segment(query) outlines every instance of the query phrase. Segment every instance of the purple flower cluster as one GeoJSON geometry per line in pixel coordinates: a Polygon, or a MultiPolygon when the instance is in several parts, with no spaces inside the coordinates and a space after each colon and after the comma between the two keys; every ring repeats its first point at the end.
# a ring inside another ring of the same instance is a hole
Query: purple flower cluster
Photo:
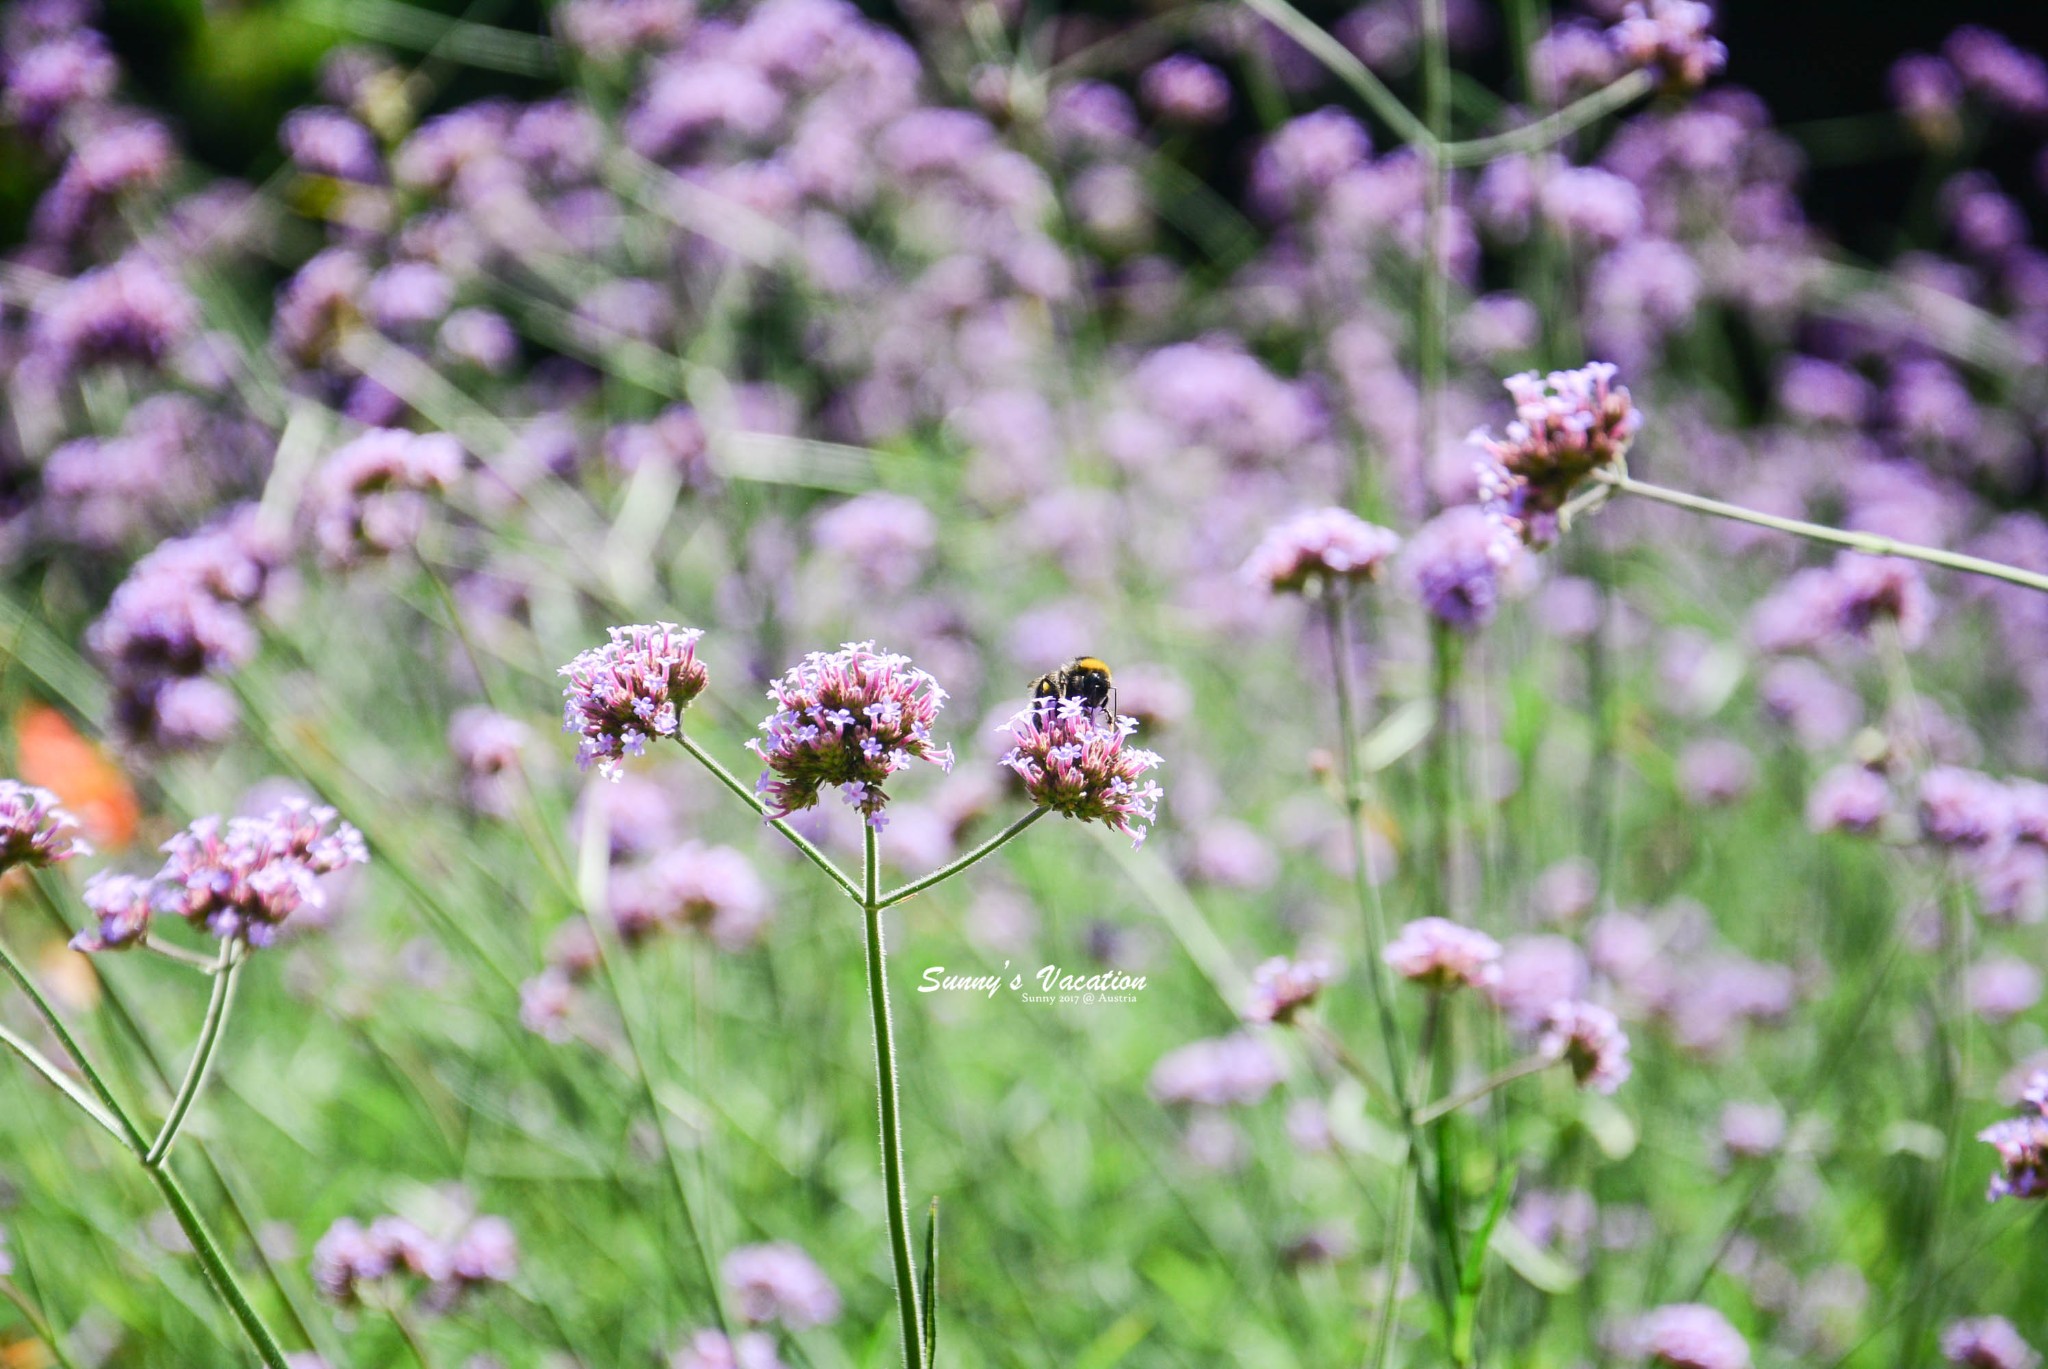
{"type": "Polygon", "coordinates": [[[1521,550],[1514,537],[1501,523],[1477,506],[1461,505],[1449,509],[1421,526],[1410,538],[1403,557],[1415,592],[1435,622],[1460,631],[1474,631],[1492,620],[1502,599],[1504,574],[1512,567],[1521,550]]]}
{"type": "Polygon", "coordinates": [[[1366,521],[1342,508],[1332,507],[1303,512],[1269,530],[1244,563],[1240,573],[1248,582],[1275,593],[1308,591],[1312,584],[1319,592],[1345,582],[1375,580],[1400,547],[1400,539],[1394,532],[1366,521]]]}
{"type": "Polygon", "coordinates": [[[664,928],[698,931],[726,951],[743,950],[757,942],[772,913],[768,890],[748,858],[735,848],[688,842],[658,856],[646,864],[619,871],[612,880],[611,909],[621,937],[631,943],[664,928]]]}
{"type": "Polygon", "coordinates": [[[1750,1369],[1751,1353],[1747,1342],[1721,1312],[1701,1304],[1675,1304],[1658,1307],[1641,1319],[1630,1338],[1642,1356],[1663,1369],[1750,1369]]]}
{"type": "Polygon", "coordinates": [[[770,816],[780,817],[815,806],[823,786],[839,786],[847,802],[877,828],[884,826],[885,780],[919,758],[950,771],[953,749],[936,745],[930,731],[948,695],[930,674],[913,666],[907,656],[877,651],[870,641],[845,644],[838,652],[813,652],[770,686],[769,695],[778,707],[759,727],[764,736],[747,744],[766,764],[756,790],[768,797],[770,816]]]}
{"type": "Polygon", "coordinates": [[[577,762],[584,769],[596,762],[601,776],[617,781],[624,757],[644,755],[648,740],[680,735],[682,713],[706,686],[707,670],[694,653],[702,630],[661,623],[609,627],[609,643],[584,651],[558,672],[571,682],[564,687],[564,731],[579,735],[577,762]]]}
{"type": "Polygon", "coordinates": [[[1334,976],[1334,968],[1328,961],[1320,959],[1293,960],[1286,957],[1274,957],[1262,963],[1254,972],[1244,1016],[1247,1021],[1255,1023],[1288,1024],[1301,1009],[1311,1005],[1334,976]]]}
{"type": "Polygon", "coordinates": [[[1558,533],[1557,516],[1575,489],[1592,472],[1621,462],[1643,421],[1626,388],[1613,383],[1616,367],[1597,361],[1578,369],[1541,376],[1535,371],[1514,376],[1503,382],[1516,403],[1516,417],[1499,437],[1481,428],[1470,439],[1487,451],[1492,460],[1482,468],[1480,491],[1488,506],[1529,545],[1546,546],[1558,533]]]}
{"type": "Polygon", "coordinates": [[[2021,1115],[1995,1122],[1978,1133],[1978,1140],[1992,1146],[1998,1155],[1999,1171],[1990,1181],[1987,1199],[1994,1202],[2004,1198],[2028,1199],[2048,1196],[2048,1071],[2035,1071],[2022,1087],[2022,1100],[2029,1110],[2021,1115]]]}
{"type": "Polygon", "coordinates": [[[103,873],[88,886],[85,900],[98,919],[97,925],[73,939],[73,949],[90,952],[123,949],[146,939],[153,914],[175,915],[216,937],[260,948],[271,944],[294,913],[324,906],[326,895],[321,879],[349,865],[367,862],[368,854],[361,834],[330,809],[291,799],[263,817],[202,817],[164,843],[165,865],[149,880],[103,873]]]}
{"type": "Polygon", "coordinates": [[[429,508],[428,495],[446,492],[463,472],[463,452],[457,441],[444,434],[419,434],[400,429],[373,429],[335,450],[318,472],[312,494],[314,533],[324,555],[337,566],[390,554],[413,544],[424,527],[429,508]]]}
{"type": "Polygon", "coordinates": [[[19,868],[40,868],[93,852],[91,846],[79,836],[79,821],[61,806],[55,793],[11,779],[0,779],[0,873],[19,868]]]}
{"type": "Polygon", "coordinates": [[[1096,821],[1132,839],[1134,848],[1145,840],[1164,790],[1146,774],[1164,762],[1156,753],[1128,744],[1139,726],[1134,718],[1111,716],[1072,698],[1036,700],[1001,726],[1013,743],[999,761],[1022,781],[1030,802],[1079,821],[1096,821]]]}
{"type": "MultiPolygon", "coordinates": [[[[745,1332],[734,1338],[713,1330],[701,1330],[669,1359],[670,1369],[785,1369],[784,1362],[780,1360],[773,1337],[763,1332],[745,1332]]],[[[595,0],[572,0],[568,8],[591,8],[595,0]]]]}
{"type": "Polygon", "coordinates": [[[1501,944],[1486,934],[1441,917],[1431,916],[1409,922],[1384,948],[1383,959],[1401,977],[1432,990],[1445,991],[1462,987],[1489,988],[1500,979],[1501,944]]]}
{"type": "Polygon", "coordinates": [[[1948,1363],[1968,1369],[2039,1369],[2043,1358],[2021,1336],[2009,1321],[1999,1315],[1955,1320],[1943,1329],[1940,1339],[1941,1354],[1948,1363]]]}
{"type": "Polygon", "coordinates": [[[841,1313],[841,1298],[834,1284],[802,1249],[784,1241],[733,1248],[720,1267],[739,1317],[752,1324],[776,1322],[796,1332],[833,1323],[841,1313]]]}
{"type": "Polygon", "coordinates": [[[1754,609],[1750,621],[1751,638],[1762,651],[1777,653],[1818,649],[1844,639],[1869,640],[1881,624],[1896,632],[1900,644],[1910,650],[1924,644],[1933,618],[1933,601],[1916,566],[1910,561],[1846,552],[1828,568],[1806,568],[1789,577],[1754,609]]]}
{"type": "Polygon", "coordinates": [[[1611,1095],[1630,1076],[1629,1038],[1612,1011],[1591,1002],[1571,1001],[1555,1004],[1545,1017],[1537,1049],[1544,1056],[1567,1063],[1580,1087],[1611,1095]]]}
{"type": "Polygon", "coordinates": [[[255,509],[239,509],[205,532],[165,542],[135,564],[87,635],[87,645],[108,672],[114,687],[114,721],[121,735],[135,745],[169,751],[218,744],[233,731],[238,712],[234,698],[216,677],[233,671],[254,657],[258,632],[250,614],[261,604],[281,559],[276,545],[259,531],[255,509]]]}
{"type": "Polygon", "coordinates": [[[1713,19],[1713,8],[1702,0],[1630,0],[1621,19],[1610,32],[1610,39],[1626,61],[1638,67],[1656,67],[1667,87],[1684,90],[1702,86],[1726,65],[1726,47],[1708,32],[1713,19]]]}
{"type": "Polygon", "coordinates": [[[348,1217],[337,1220],[314,1246],[311,1263],[312,1279],[323,1296],[340,1306],[353,1306],[366,1302],[366,1289],[400,1287],[423,1295],[424,1305],[442,1309],[470,1291],[511,1282],[518,1274],[519,1254],[516,1236],[510,1224],[497,1216],[479,1216],[467,1222],[448,1239],[437,1239],[406,1218],[383,1215],[366,1227],[348,1217]]]}

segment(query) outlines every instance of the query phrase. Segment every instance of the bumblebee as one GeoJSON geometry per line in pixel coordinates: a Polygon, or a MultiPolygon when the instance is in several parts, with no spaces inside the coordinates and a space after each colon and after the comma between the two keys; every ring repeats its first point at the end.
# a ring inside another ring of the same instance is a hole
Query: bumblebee
{"type": "Polygon", "coordinates": [[[1077,699],[1088,709],[1114,711],[1115,687],[1110,666],[1094,656],[1080,656],[1041,676],[1032,683],[1033,700],[1054,700],[1077,699]]]}

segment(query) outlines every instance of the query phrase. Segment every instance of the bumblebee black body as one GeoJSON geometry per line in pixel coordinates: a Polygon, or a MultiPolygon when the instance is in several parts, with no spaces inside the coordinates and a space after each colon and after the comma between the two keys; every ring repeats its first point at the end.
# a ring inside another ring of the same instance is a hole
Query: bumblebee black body
{"type": "Polygon", "coordinates": [[[1075,699],[1091,710],[1113,709],[1114,683],[1110,667],[1100,659],[1090,656],[1080,656],[1041,676],[1032,684],[1033,699],[1075,699]]]}

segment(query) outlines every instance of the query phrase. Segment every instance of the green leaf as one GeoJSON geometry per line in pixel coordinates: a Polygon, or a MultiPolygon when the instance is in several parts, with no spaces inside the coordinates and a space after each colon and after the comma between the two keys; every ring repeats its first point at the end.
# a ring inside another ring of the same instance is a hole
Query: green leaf
{"type": "Polygon", "coordinates": [[[1555,1255],[1537,1246],[1514,1223],[1504,1223],[1492,1234],[1491,1247],[1512,1270],[1527,1283],[1543,1292],[1555,1295],[1568,1292],[1580,1284],[1580,1273],[1555,1255]]]}

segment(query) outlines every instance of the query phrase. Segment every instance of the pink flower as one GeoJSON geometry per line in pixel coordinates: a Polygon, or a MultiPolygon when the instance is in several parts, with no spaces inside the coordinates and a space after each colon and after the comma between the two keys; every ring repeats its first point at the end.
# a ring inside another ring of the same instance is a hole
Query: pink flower
{"type": "Polygon", "coordinates": [[[1433,989],[1448,990],[1463,986],[1487,988],[1499,982],[1501,947],[1492,937],[1441,917],[1429,917],[1409,922],[1382,953],[1387,964],[1406,979],[1433,989]]]}

